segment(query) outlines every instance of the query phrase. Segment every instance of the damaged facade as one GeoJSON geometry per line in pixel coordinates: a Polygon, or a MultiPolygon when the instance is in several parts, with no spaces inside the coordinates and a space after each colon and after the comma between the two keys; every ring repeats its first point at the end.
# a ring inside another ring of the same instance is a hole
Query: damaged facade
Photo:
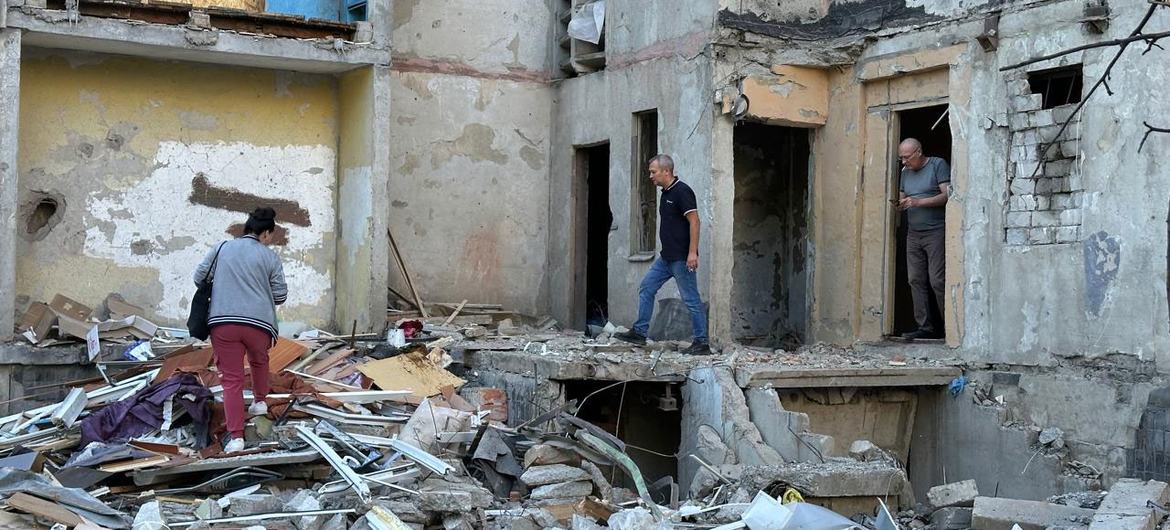
{"type": "MultiPolygon", "coordinates": [[[[644,472],[668,474],[684,489],[704,483],[690,453],[727,465],[817,461],[819,453],[848,458],[853,440],[868,440],[906,464],[906,498],[923,499],[932,485],[972,479],[982,494],[1041,502],[1052,495],[1110,488],[1123,477],[1166,479],[1161,446],[1170,345],[1168,171],[1163,154],[1170,137],[1146,131],[1161,126],[1169,66],[1166,51],[1135,41],[1111,67],[1108,85],[1087,96],[1120,51],[1117,45],[1095,47],[1016,68],[1004,69],[1045,54],[1126,37],[1148,17],[1146,33],[1170,30],[1170,9],[1135,0],[923,2],[904,0],[781,2],[714,0],[606,1],[604,39],[594,46],[567,36],[570,0],[398,1],[370,4],[369,23],[317,28],[336,36],[262,36],[205,22],[194,8],[181,23],[139,22],[8,0],[0,30],[0,231],[14,236],[0,238],[0,328],[30,304],[60,292],[93,304],[115,291],[149,309],[149,317],[173,326],[185,318],[193,263],[259,200],[279,201],[291,297],[280,318],[286,334],[316,327],[382,333],[387,290],[409,294],[385,235],[389,227],[425,300],[499,304],[525,314],[550,315],[567,328],[634,322],[639,282],[655,257],[655,192],[645,186],[645,158],[664,151],[698,196],[701,226],[699,279],[714,342],[730,366],[688,366],[675,373],[623,349],[550,360],[516,348],[469,347],[465,362],[482,384],[532,399],[510,401],[512,426],[615,381],[638,381],[647,400],[673,394],[680,405],[670,440],[644,433],[676,461],[637,460],[644,472]],[[908,344],[888,341],[912,325],[902,242],[905,222],[888,203],[898,193],[897,144],[912,136],[951,164],[952,192],[946,211],[945,341],[908,344]],[[812,368],[797,359],[819,343],[852,349],[812,368]],[[779,375],[755,376],[736,361],[762,352],[779,375]],[[914,375],[903,381],[879,373],[908,359],[914,375]],[[1060,448],[1040,433],[1060,429],[1060,448]],[[958,399],[945,389],[962,374],[958,399]],[[866,366],[868,355],[891,359],[866,366]]],[[[669,285],[660,294],[659,321],[681,310],[669,285]]],[[[883,493],[856,486],[834,497],[872,498],[883,493]]],[[[0,383],[14,397],[27,382],[0,383]]]]}

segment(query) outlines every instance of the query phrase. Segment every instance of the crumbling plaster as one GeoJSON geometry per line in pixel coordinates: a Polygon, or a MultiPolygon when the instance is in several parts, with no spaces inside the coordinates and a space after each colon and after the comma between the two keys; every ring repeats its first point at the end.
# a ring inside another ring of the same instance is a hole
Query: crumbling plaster
{"type": "Polygon", "coordinates": [[[337,89],[331,78],[297,74],[27,49],[22,63],[20,144],[18,149],[21,197],[43,190],[64,195],[62,221],[40,241],[18,241],[17,294],[44,301],[58,292],[94,306],[114,291],[152,310],[149,316],[169,325],[184,321],[193,288],[191,270],[234,223],[244,222],[243,205],[207,206],[190,200],[195,178],[202,176],[214,187],[258,196],[294,200],[309,213],[307,227],[285,222],[289,244],[274,247],[283,260],[291,294],[281,313],[283,327],[323,326],[332,319],[335,221],[333,194],[337,163],[337,89]],[[297,127],[273,125],[296,120],[297,127]]]}
{"type": "MultiPolygon", "coordinates": [[[[392,170],[389,223],[420,293],[426,301],[497,303],[516,310],[537,315],[547,308],[544,279],[547,245],[549,156],[553,90],[549,83],[552,18],[551,1],[540,5],[514,0],[435,2],[406,0],[395,4],[390,153],[392,170]]],[[[399,292],[409,292],[392,262],[391,285],[399,292]]]]}

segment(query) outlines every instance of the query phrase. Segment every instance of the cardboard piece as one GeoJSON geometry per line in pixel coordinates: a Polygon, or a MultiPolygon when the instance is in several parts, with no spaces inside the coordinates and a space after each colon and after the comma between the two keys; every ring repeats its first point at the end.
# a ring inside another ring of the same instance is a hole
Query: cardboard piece
{"type": "MultiPolygon", "coordinates": [[[[98,323],[99,338],[104,339],[110,339],[123,338],[132,336],[144,340],[148,340],[154,337],[158,329],[157,325],[139,316],[132,316],[119,320],[112,320],[98,323]]],[[[78,319],[66,314],[57,313],[59,333],[62,337],[69,336],[84,339],[94,324],[78,319]]]]}
{"type": "Polygon", "coordinates": [[[59,315],[67,316],[75,320],[84,321],[88,319],[92,313],[92,309],[85,305],[57,293],[48,306],[59,315]]]}
{"type": "Polygon", "coordinates": [[[443,387],[448,385],[458,388],[467,382],[444,369],[439,367],[422,352],[414,351],[386,359],[372,361],[359,366],[358,370],[371,379],[382,390],[409,390],[415,395],[421,397],[433,396],[441,393],[443,387]]]}
{"type": "Polygon", "coordinates": [[[111,293],[105,301],[105,306],[109,313],[109,319],[118,320],[131,316],[145,317],[145,309],[126,302],[123,296],[117,293],[111,293]]]}
{"type": "Polygon", "coordinates": [[[31,329],[34,334],[35,342],[41,342],[48,338],[48,334],[57,321],[57,315],[48,305],[40,302],[34,302],[24,314],[19,324],[20,331],[24,332],[31,329]]]}

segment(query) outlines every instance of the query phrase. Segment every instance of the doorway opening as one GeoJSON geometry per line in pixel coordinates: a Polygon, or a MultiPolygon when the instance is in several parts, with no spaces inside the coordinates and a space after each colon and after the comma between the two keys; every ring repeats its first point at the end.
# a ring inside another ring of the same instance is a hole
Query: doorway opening
{"type": "Polygon", "coordinates": [[[577,152],[579,174],[577,178],[585,182],[578,183],[585,196],[585,219],[579,221],[585,224],[584,274],[585,288],[583,300],[586,325],[604,326],[608,320],[608,263],[609,251],[608,238],[614,221],[609,202],[609,174],[610,152],[609,143],[579,148],[577,152]]]}
{"type": "Polygon", "coordinates": [[[742,344],[777,348],[794,349],[805,341],[808,321],[808,237],[809,183],[811,147],[809,129],[746,122],[736,125],[734,133],[734,195],[732,321],[733,339],[742,344]]]}
{"type": "MultiPolygon", "coordinates": [[[[681,444],[683,401],[679,383],[634,381],[616,384],[612,381],[592,380],[564,380],[565,400],[575,400],[580,406],[576,417],[591,423],[613,435],[626,444],[626,454],[636,463],[656,502],[669,505],[670,491],[664,483],[673,482],[677,484],[678,464],[677,454],[681,444]]],[[[601,467],[612,485],[634,489],[634,485],[625,473],[615,467],[601,467]]]]}
{"type": "MultiPolygon", "coordinates": [[[[893,146],[896,150],[890,154],[893,163],[894,187],[892,197],[899,197],[901,166],[897,159],[896,148],[899,143],[908,138],[914,138],[922,142],[924,156],[942,158],[950,167],[952,144],[952,136],[947,115],[949,105],[943,104],[897,111],[898,144],[893,146]]],[[[908,231],[907,211],[895,214],[894,244],[895,248],[894,308],[891,335],[897,336],[917,329],[918,325],[915,320],[913,298],[908,276],[906,238],[908,231]]],[[[931,320],[937,324],[938,339],[942,339],[945,329],[942,310],[932,296],[930,300],[931,320]]]]}

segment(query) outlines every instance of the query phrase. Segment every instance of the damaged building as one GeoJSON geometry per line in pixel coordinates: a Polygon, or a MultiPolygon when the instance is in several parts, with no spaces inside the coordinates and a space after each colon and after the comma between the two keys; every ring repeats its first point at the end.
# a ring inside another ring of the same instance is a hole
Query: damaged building
{"type": "MultiPolygon", "coordinates": [[[[1170,168],[1167,164],[1170,60],[1158,40],[1170,33],[1170,7],[1158,0],[835,0],[776,2],[757,0],[394,0],[193,4],[110,0],[0,0],[0,329],[16,332],[0,350],[0,412],[15,415],[60,401],[47,387],[99,376],[83,344],[34,347],[23,333],[43,315],[66,313],[54,296],[97,308],[115,292],[164,330],[183,327],[192,297],[191,270],[260,203],[275,207],[281,227],[276,249],[289,279],[289,300],[280,310],[282,336],[329,330],[361,344],[414,317],[457,340],[446,345],[470,388],[500,389],[507,397],[506,426],[515,430],[564,410],[618,438],[660,501],[710,497],[718,485],[742,480],[764,490],[781,481],[837,513],[873,512],[876,497],[906,510],[933,497],[931,488],[970,480],[979,497],[1024,503],[1170,478],[1164,441],[1170,413],[1170,168]],[[674,342],[689,339],[689,319],[672,282],[660,293],[648,348],[608,340],[613,328],[634,323],[639,282],[658,255],[658,191],[648,179],[647,159],[659,152],[673,155],[678,176],[696,191],[701,226],[698,278],[717,355],[699,359],[678,356],[674,342]],[[951,192],[946,208],[943,339],[908,342],[895,339],[915,326],[906,262],[906,217],[890,204],[899,194],[898,144],[911,137],[951,167],[951,192]]],[[[1003,513],[1035,513],[1034,505],[995,506],[986,500],[978,528],[1012,528],[1003,513]]],[[[1069,516],[1088,527],[1092,510],[1069,516]]]]}

